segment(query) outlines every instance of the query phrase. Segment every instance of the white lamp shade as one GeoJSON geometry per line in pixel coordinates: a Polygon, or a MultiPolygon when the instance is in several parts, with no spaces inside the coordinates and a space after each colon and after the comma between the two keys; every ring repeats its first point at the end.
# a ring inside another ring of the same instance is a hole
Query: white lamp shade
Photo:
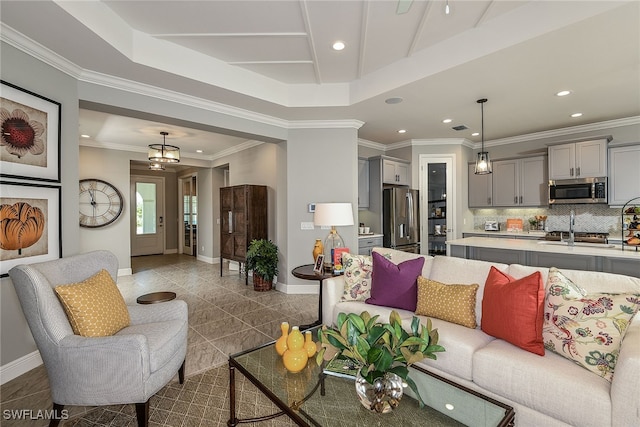
{"type": "Polygon", "coordinates": [[[315,208],[314,219],[314,225],[319,226],[347,226],[354,225],[352,205],[351,203],[317,203],[315,208]]]}

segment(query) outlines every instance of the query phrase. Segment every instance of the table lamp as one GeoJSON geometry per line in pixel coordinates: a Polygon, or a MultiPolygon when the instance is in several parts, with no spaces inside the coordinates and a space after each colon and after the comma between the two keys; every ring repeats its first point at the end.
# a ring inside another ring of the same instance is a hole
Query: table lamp
{"type": "Polygon", "coordinates": [[[332,251],[333,249],[345,246],[344,242],[340,235],[337,233],[336,226],[347,226],[354,225],[352,203],[317,203],[315,208],[314,221],[314,226],[330,226],[331,230],[324,242],[324,266],[325,270],[329,270],[333,267],[332,251]]]}

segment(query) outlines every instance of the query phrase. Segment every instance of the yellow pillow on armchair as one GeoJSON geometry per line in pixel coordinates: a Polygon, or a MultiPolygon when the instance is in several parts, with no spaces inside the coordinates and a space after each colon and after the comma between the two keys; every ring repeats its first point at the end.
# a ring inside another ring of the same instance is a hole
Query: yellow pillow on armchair
{"type": "Polygon", "coordinates": [[[79,283],[61,285],[54,288],[62,304],[75,334],[87,337],[97,337],[113,335],[131,323],[125,301],[109,273],[104,269],[95,275],[79,283]]]}

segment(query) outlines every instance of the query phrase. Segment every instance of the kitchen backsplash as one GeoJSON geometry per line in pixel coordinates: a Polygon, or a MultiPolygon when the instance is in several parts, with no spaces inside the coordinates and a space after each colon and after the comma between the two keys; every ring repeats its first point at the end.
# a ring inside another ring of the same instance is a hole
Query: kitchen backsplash
{"type": "Polygon", "coordinates": [[[523,220],[524,231],[528,231],[530,226],[529,219],[542,215],[547,215],[546,225],[547,231],[568,231],[570,210],[574,209],[576,215],[575,222],[575,231],[582,232],[590,232],[609,233],[610,238],[621,238],[621,208],[610,208],[606,205],[597,204],[593,205],[579,204],[581,205],[556,205],[551,208],[535,208],[525,209],[521,208],[503,209],[470,209],[474,216],[474,230],[484,230],[485,220],[495,220],[499,222],[501,230],[506,231],[506,222],[508,218],[518,218],[523,220]]]}

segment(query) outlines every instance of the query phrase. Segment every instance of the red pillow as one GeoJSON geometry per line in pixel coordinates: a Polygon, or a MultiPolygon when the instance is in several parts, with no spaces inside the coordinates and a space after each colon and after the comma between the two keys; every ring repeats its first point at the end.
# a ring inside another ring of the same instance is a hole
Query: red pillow
{"type": "Polygon", "coordinates": [[[530,352],[544,356],[544,346],[542,336],[545,290],[541,273],[537,272],[520,279],[516,279],[492,266],[486,280],[483,297],[482,308],[481,328],[485,333],[508,342],[530,352]]]}

